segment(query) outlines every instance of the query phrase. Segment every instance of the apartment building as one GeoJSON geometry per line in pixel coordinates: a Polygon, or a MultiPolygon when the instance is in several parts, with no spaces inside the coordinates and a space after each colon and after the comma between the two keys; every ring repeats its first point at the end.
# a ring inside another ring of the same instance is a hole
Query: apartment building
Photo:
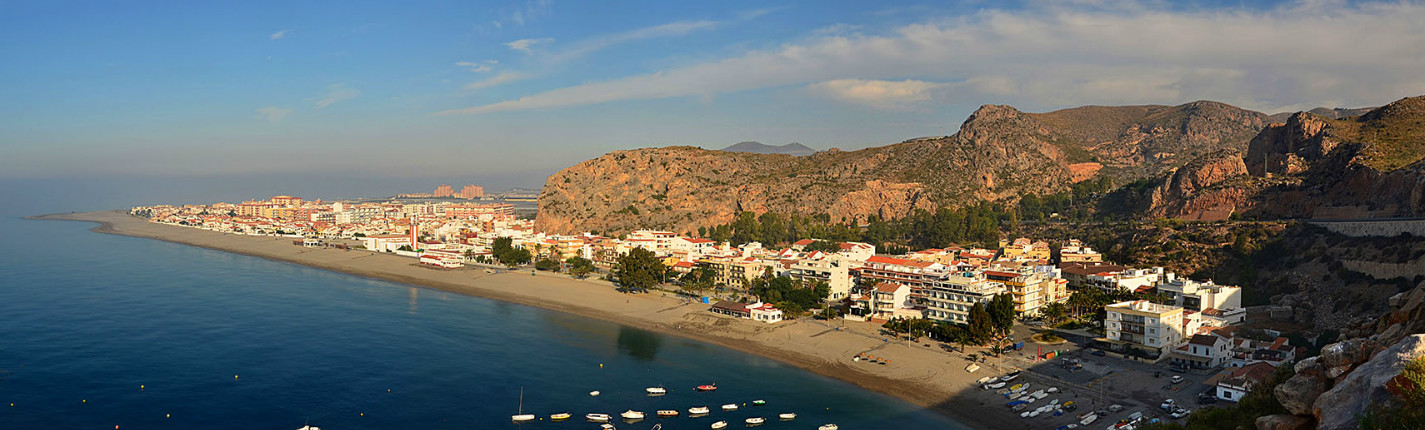
{"type": "Polygon", "coordinates": [[[1185,318],[1183,308],[1176,306],[1153,303],[1145,300],[1136,300],[1117,303],[1104,306],[1107,314],[1105,321],[1106,339],[1117,351],[1130,347],[1143,349],[1160,354],[1166,350],[1177,347],[1183,340],[1185,332],[1191,333],[1196,331],[1197,327],[1185,327],[1185,318]]]}

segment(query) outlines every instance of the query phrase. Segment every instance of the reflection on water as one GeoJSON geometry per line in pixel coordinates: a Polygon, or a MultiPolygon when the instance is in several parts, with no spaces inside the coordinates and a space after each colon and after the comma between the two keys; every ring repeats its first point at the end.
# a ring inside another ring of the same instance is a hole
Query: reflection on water
{"type": "Polygon", "coordinates": [[[617,341],[618,349],[636,359],[643,361],[654,361],[662,344],[662,337],[655,333],[635,328],[620,325],[617,341]]]}
{"type": "Polygon", "coordinates": [[[414,315],[417,313],[418,309],[419,292],[419,288],[413,287],[408,288],[409,302],[409,314],[414,315]]]}

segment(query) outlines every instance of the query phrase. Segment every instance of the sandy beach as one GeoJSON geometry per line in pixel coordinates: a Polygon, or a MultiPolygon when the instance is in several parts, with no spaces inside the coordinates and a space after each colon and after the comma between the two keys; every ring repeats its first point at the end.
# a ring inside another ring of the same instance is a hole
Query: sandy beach
{"type": "Polygon", "coordinates": [[[927,407],[977,429],[1052,428],[1068,423],[1071,417],[1023,420],[1003,406],[1004,399],[974,387],[977,378],[1002,374],[1012,369],[1009,360],[985,364],[985,369],[972,374],[963,371],[967,363],[961,354],[942,351],[938,343],[918,344],[885,339],[873,325],[861,322],[819,321],[807,318],[770,325],[713,314],[704,305],[661,293],[629,295],[617,292],[607,281],[581,280],[542,272],[533,276],[529,270],[488,273],[482,268],[443,270],[420,266],[415,259],[366,251],[293,246],[291,238],[244,236],[154,223],[116,211],[43,215],[32,219],[89,221],[99,223],[96,232],[156,239],[299,264],[334,271],[521,304],[588,317],[706,342],[766,357],[927,407]],[[868,353],[889,360],[885,365],[850,360],[859,353],[868,353]]]}

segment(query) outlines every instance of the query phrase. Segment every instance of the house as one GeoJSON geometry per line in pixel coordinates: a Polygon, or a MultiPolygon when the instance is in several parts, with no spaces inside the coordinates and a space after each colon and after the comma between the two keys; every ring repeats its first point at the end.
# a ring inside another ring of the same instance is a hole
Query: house
{"type": "Polygon", "coordinates": [[[1267,363],[1255,363],[1244,367],[1227,370],[1220,374],[1216,386],[1216,395],[1219,399],[1236,402],[1240,400],[1256,386],[1267,382],[1275,372],[1276,368],[1267,363]]]}
{"type": "Polygon", "coordinates": [[[732,316],[738,318],[751,318],[751,314],[750,310],[746,304],[728,301],[719,301],[709,309],[712,312],[720,314],[732,316]]]}
{"type": "Polygon", "coordinates": [[[421,253],[419,260],[420,264],[449,269],[464,267],[463,258],[460,252],[443,250],[431,250],[421,253]]]}
{"type": "Polygon", "coordinates": [[[772,305],[760,302],[748,304],[726,301],[720,301],[708,309],[712,312],[730,316],[737,318],[748,319],[769,324],[779,322],[783,320],[783,312],[772,305]]]}
{"type": "Polygon", "coordinates": [[[1077,239],[1070,239],[1067,245],[1061,248],[1060,257],[1060,262],[1102,262],[1102,255],[1091,248],[1083,245],[1081,241],[1077,239]]]}
{"type": "Polygon", "coordinates": [[[802,239],[791,244],[791,249],[796,250],[794,251],[804,252],[806,247],[811,245],[815,243],[816,241],[812,239],[802,239]]]}
{"type": "Polygon", "coordinates": [[[1194,334],[1188,342],[1173,350],[1171,357],[1172,362],[1181,366],[1197,368],[1214,368],[1224,365],[1233,354],[1229,340],[1214,333],[1207,334],[1194,334]]]}

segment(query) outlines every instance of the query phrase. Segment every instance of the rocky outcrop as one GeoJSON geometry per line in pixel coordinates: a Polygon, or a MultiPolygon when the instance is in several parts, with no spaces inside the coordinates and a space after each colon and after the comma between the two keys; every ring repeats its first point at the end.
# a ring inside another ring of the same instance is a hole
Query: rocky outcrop
{"type": "Polygon", "coordinates": [[[1255,422],[1256,430],[1302,430],[1311,428],[1312,420],[1306,417],[1294,415],[1268,415],[1266,416],[1258,417],[1255,422]]]}
{"type": "Polygon", "coordinates": [[[1319,424],[1318,428],[1324,430],[1345,430],[1358,428],[1358,417],[1373,405],[1390,405],[1398,401],[1387,389],[1387,383],[1400,374],[1411,360],[1425,355],[1425,335],[1412,335],[1404,338],[1389,348],[1376,354],[1369,360],[1345,376],[1329,390],[1318,397],[1313,408],[1313,413],[1319,424]]]}
{"type": "Polygon", "coordinates": [[[1247,174],[1247,169],[1239,152],[1235,150],[1225,150],[1199,158],[1173,171],[1153,191],[1150,197],[1148,213],[1152,216],[1196,220],[1224,220],[1251,197],[1248,192],[1239,187],[1218,186],[1232,180],[1239,179],[1247,174]]]}

